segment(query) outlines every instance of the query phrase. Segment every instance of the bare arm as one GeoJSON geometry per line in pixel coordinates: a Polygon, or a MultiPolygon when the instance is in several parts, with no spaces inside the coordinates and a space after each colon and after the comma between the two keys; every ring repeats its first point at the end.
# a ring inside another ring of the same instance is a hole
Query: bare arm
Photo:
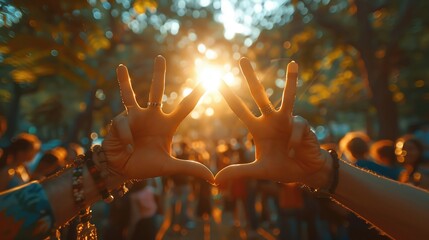
{"type": "MultiPolygon", "coordinates": [[[[52,209],[55,221],[55,227],[61,226],[77,215],[80,209],[77,204],[74,203],[72,191],[72,169],[65,170],[65,172],[47,180],[42,183],[43,188],[45,191],[52,209]]],[[[83,183],[85,198],[84,206],[89,206],[102,198],[88,171],[87,167],[85,165],[83,175],[83,183]]],[[[125,180],[117,175],[111,174],[107,179],[107,188],[110,189],[118,188],[125,180]]]]}
{"type": "MultiPolygon", "coordinates": [[[[328,152],[320,149],[320,145],[306,120],[297,116],[292,116],[292,111],[296,88],[298,65],[292,62],[288,65],[286,83],[281,108],[276,110],[271,104],[248,59],[243,58],[240,62],[241,69],[248,83],[249,88],[256,103],[260,108],[262,115],[258,117],[253,115],[238,96],[224,83],[221,92],[231,108],[246,125],[254,138],[256,148],[255,161],[249,164],[231,165],[221,170],[216,176],[216,183],[223,184],[237,177],[250,177],[287,183],[298,182],[314,188],[320,188],[329,189],[332,177],[332,159],[328,152]]],[[[423,190],[378,176],[340,161],[339,174],[339,182],[335,192],[332,197],[336,201],[365,219],[395,239],[429,239],[429,228],[427,224],[429,220],[429,193],[423,190]]]]}
{"type": "Polygon", "coordinates": [[[394,239],[429,239],[429,229],[427,225],[429,221],[429,193],[426,191],[407,184],[400,183],[368,172],[350,165],[340,160],[339,184],[333,198],[337,201],[381,230],[394,239]]]}

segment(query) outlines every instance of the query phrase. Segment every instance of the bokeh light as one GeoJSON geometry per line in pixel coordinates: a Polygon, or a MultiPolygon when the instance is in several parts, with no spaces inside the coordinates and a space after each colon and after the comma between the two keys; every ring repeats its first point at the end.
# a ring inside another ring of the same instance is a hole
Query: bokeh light
{"type": "Polygon", "coordinates": [[[220,67],[213,65],[209,65],[205,64],[200,67],[202,68],[197,68],[197,76],[198,82],[201,82],[206,90],[209,91],[214,91],[218,90],[221,81],[223,76],[222,70],[220,67]]]}

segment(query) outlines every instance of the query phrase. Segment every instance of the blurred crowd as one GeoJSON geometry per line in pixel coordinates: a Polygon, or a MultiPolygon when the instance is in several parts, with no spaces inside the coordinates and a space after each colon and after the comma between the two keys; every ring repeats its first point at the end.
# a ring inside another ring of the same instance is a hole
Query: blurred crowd
{"type": "MultiPolygon", "coordinates": [[[[238,229],[244,233],[243,239],[260,239],[259,229],[270,232],[279,239],[384,239],[369,224],[327,199],[319,199],[310,194],[298,184],[284,184],[263,180],[237,179],[222,187],[213,186],[203,180],[184,175],[175,175],[143,180],[134,185],[128,194],[110,204],[99,202],[92,207],[94,213],[93,219],[99,230],[100,239],[156,239],[162,227],[168,222],[168,227],[173,234],[184,236],[202,223],[214,223],[227,226],[229,230],[222,233],[229,240],[228,233],[238,229]]],[[[411,184],[429,190],[429,182],[424,182],[422,176],[429,175],[429,124],[426,124],[395,140],[373,140],[363,132],[348,132],[337,142],[326,142],[321,146],[327,149],[334,149],[341,154],[341,158],[357,166],[394,180],[411,184]]],[[[22,133],[11,139],[9,146],[3,146],[0,151],[0,192],[31,181],[48,178],[62,168],[71,163],[76,156],[84,153],[86,149],[81,145],[74,143],[46,148],[35,134],[22,133]]],[[[201,162],[215,173],[231,164],[240,164],[254,161],[255,151],[251,136],[247,135],[225,140],[209,141],[202,139],[189,140],[178,136],[173,143],[172,152],[175,157],[201,162]]],[[[75,239],[76,235],[72,222],[60,229],[62,239],[75,239]]]]}

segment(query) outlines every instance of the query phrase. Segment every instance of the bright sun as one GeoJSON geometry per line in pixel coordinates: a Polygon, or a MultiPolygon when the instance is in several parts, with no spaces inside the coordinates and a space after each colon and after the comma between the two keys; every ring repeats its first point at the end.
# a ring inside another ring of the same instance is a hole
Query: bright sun
{"type": "Polygon", "coordinates": [[[210,65],[205,64],[197,68],[197,76],[198,82],[202,82],[202,83],[204,87],[207,91],[215,91],[219,88],[223,75],[223,71],[221,67],[210,65]]]}

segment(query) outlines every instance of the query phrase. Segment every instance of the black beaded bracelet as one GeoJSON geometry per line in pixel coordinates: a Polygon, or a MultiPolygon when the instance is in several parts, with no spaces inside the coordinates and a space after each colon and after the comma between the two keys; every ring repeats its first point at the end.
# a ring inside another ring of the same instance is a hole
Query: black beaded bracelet
{"type": "Polygon", "coordinates": [[[329,148],[328,152],[330,155],[332,159],[332,179],[328,189],[320,188],[316,189],[309,187],[309,189],[313,195],[319,198],[329,198],[334,194],[339,181],[339,159],[338,155],[335,150],[329,148]]]}
{"type": "Polygon", "coordinates": [[[92,158],[92,151],[89,151],[85,156],[85,161],[88,168],[88,170],[99,192],[103,199],[106,203],[110,203],[114,200],[114,196],[110,193],[106,186],[105,177],[104,177],[99,169],[97,169],[96,165],[93,159],[92,158]]]}
{"type": "Polygon", "coordinates": [[[338,155],[336,151],[332,149],[329,149],[328,152],[330,154],[333,161],[332,164],[333,177],[331,185],[329,189],[329,193],[332,194],[334,194],[336,189],[338,185],[339,179],[339,159],[338,155]]]}
{"type": "Polygon", "coordinates": [[[74,168],[72,174],[72,192],[75,204],[79,206],[79,208],[83,208],[85,199],[83,185],[83,165],[84,159],[83,161],[83,156],[79,155],[81,156],[77,156],[73,164],[74,168]]]}

